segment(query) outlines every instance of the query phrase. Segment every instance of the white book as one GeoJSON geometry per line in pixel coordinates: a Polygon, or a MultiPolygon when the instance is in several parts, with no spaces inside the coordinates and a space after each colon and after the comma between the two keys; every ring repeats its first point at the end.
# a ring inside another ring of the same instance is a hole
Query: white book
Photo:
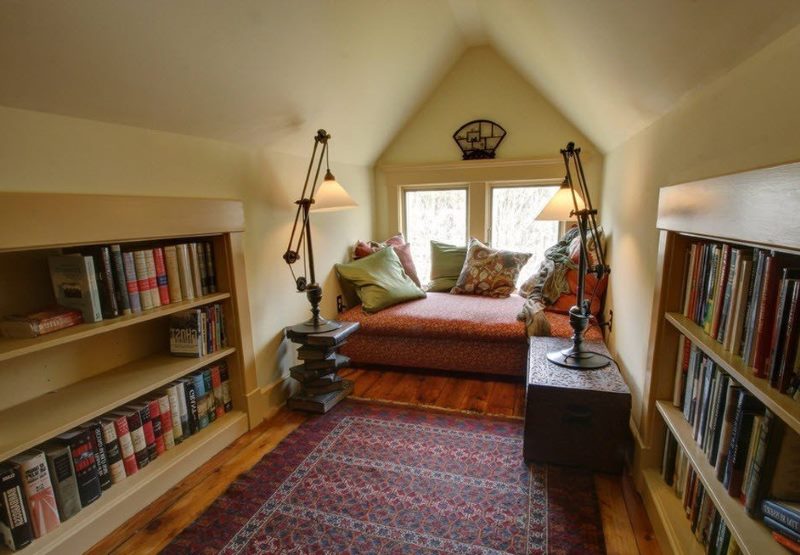
{"type": "Polygon", "coordinates": [[[747,298],[750,279],[753,268],[753,259],[743,259],[742,266],[738,278],[739,284],[733,310],[732,318],[730,326],[732,331],[729,343],[725,348],[737,355],[738,347],[741,343],[744,330],[745,318],[747,310],[747,298]]]}
{"type": "Polygon", "coordinates": [[[81,311],[84,321],[89,323],[102,321],[102,314],[93,258],[79,254],[49,256],[48,261],[56,303],[67,308],[72,308],[81,311]]]}
{"type": "Polygon", "coordinates": [[[192,277],[191,264],[188,244],[181,244],[176,245],[182,298],[185,300],[191,300],[195,298],[194,283],[192,277]]]}
{"type": "Polygon", "coordinates": [[[198,247],[198,243],[189,243],[189,251],[191,267],[191,273],[193,286],[196,296],[202,296],[202,276],[200,266],[198,247]]]}
{"type": "Polygon", "coordinates": [[[173,384],[176,388],[176,392],[178,397],[180,421],[181,421],[182,437],[185,438],[190,435],[189,416],[188,408],[186,402],[186,395],[184,382],[178,381],[173,384]]]}
{"type": "Polygon", "coordinates": [[[160,295],[158,290],[157,275],[154,256],[152,249],[147,249],[142,252],[144,252],[148,284],[152,288],[150,289],[151,295],[151,300],[154,307],[161,307],[161,302],[160,295]]]}
{"type": "Polygon", "coordinates": [[[168,398],[173,427],[173,434],[175,442],[178,443],[182,440],[183,433],[181,420],[180,405],[178,394],[177,386],[174,384],[167,387],[166,391],[168,398]]]}
{"type": "Polygon", "coordinates": [[[171,302],[180,302],[183,300],[182,295],[177,250],[174,245],[164,246],[164,253],[168,284],[169,291],[171,302]]]}
{"type": "Polygon", "coordinates": [[[134,264],[138,287],[139,287],[140,300],[143,310],[148,310],[154,308],[153,299],[154,290],[151,288],[148,276],[146,253],[142,250],[134,251],[134,264]]]}

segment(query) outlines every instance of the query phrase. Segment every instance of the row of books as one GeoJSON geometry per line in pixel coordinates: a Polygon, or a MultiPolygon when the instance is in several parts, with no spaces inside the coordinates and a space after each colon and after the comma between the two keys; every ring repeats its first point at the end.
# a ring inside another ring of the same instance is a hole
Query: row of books
{"type": "Polygon", "coordinates": [[[762,500],[768,492],[774,497],[787,500],[800,499],[800,471],[800,438],[750,393],[686,338],[681,337],[681,343],[688,344],[688,349],[681,349],[674,393],[673,404],[681,409],[686,420],[692,427],[694,438],[707,456],[709,462],[730,495],[740,499],[749,513],[756,516],[762,500]]]}
{"type": "Polygon", "coordinates": [[[800,268],[790,267],[798,262],[786,255],[773,251],[746,248],[717,243],[695,242],[689,248],[683,307],[683,314],[702,327],[706,333],[722,344],[724,349],[741,357],[745,364],[752,367],[756,376],[769,379],[771,386],[800,399],[800,281],[800,268]]]}
{"type": "Polygon", "coordinates": [[[160,456],[232,409],[228,369],[224,361],[193,373],[165,387],[58,436],[34,449],[23,452],[0,465],[0,533],[6,545],[13,550],[18,550],[57,528],[61,524],[101,497],[103,492],[141,470],[160,456]]]}
{"type": "Polygon", "coordinates": [[[718,511],[712,500],[707,494],[704,486],[685,453],[677,451],[677,444],[671,434],[667,431],[667,442],[662,470],[662,474],[667,483],[672,486],[676,493],[682,500],[684,510],[696,539],[707,548],[705,552],[710,555],[738,555],[742,552],[731,532],[729,527],[718,511]]]}
{"type": "Polygon", "coordinates": [[[219,302],[205,306],[180,312],[170,316],[170,352],[174,355],[180,356],[199,357],[213,353],[228,346],[225,323],[224,311],[219,302]]]}

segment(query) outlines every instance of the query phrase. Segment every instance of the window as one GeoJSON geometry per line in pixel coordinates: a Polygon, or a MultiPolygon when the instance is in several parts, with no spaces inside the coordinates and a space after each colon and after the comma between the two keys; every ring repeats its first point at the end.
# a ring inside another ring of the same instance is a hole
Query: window
{"type": "Polygon", "coordinates": [[[407,241],[412,245],[411,250],[420,280],[424,285],[429,281],[431,264],[430,255],[430,241],[434,240],[455,245],[464,245],[467,237],[467,187],[460,188],[412,189],[403,190],[404,233],[407,241]]]}
{"type": "Polygon", "coordinates": [[[490,232],[492,247],[519,252],[531,253],[532,257],[520,273],[518,286],[538,270],[546,249],[558,241],[559,223],[555,221],[536,221],[536,216],[558,190],[559,186],[492,186],[491,191],[491,209],[490,232]]]}

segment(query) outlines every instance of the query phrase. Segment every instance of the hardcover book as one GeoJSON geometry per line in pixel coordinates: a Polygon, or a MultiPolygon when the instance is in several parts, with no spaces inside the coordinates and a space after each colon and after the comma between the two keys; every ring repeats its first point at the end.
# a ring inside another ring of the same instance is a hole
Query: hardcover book
{"type": "Polygon", "coordinates": [[[179,444],[183,438],[183,430],[180,405],[180,399],[177,384],[171,384],[165,390],[168,397],[171,418],[172,420],[172,430],[175,444],[179,444]]]}
{"type": "Polygon", "coordinates": [[[212,391],[214,399],[215,413],[217,418],[223,416],[225,412],[221,374],[219,365],[215,365],[210,368],[212,387],[212,391]]]}
{"type": "Polygon", "coordinates": [[[84,318],[80,310],[61,307],[55,307],[25,315],[13,315],[5,317],[0,321],[0,335],[10,338],[31,338],[50,333],[82,323],[84,318]]]}
{"type": "Polygon", "coordinates": [[[190,416],[188,401],[188,393],[186,390],[185,384],[181,379],[172,384],[175,385],[178,398],[180,421],[181,422],[182,440],[188,437],[193,433],[190,422],[190,416]]]}
{"type": "Polygon", "coordinates": [[[102,430],[100,426],[97,422],[89,422],[80,426],[80,428],[89,431],[93,451],[94,451],[98,477],[102,491],[108,489],[112,484],[105,448],[102,435],[102,430]]]}
{"type": "Polygon", "coordinates": [[[91,256],[83,256],[79,254],[49,256],[48,261],[52,283],[57,304],[64,307],[71,308],[81,311],[84,322],[97,322],[103,319],[101,306],[95,271],[94,262],[91,256]]]}
{"type": "Polygon", "coordinates": [[[163,436],[163,432],[160,409],[160,405],[157,399],[150,399],[147,401],[150,420],[152,425],[157,455],[163,454],[166,450],[166,443],[163,436]]]}
{"type": "Polygon", "coordinates": [[[180,281],[181,293],[184,300],[192,300],[201,293],[195,294],[194,283],[192,277],[192,270],[188,244],[177,244],[176,248],[180,281]]]}
{"type": "Polygon", "coordinates": [[[206,401],[206,407],[209,423],[214,422],[216,418],[216,404],[213,389],[213,382],[210,368],[206,368],[197,373],[202,373],[204,389],[206,401]]]}
{"type": "Polygon", "coordinates": [[[198,412],[198,396],[194,381],[191,377],[179,379],[185,391],[185,400],[187,411],[189,435],[195,434],[198,430],[199,417],[198,412]]]}
{"type": "Polygon", "coordinates": [[[96,252],[98,253],[94,257],[94,261],[103,317],[106,319],[111,319],[119,316],[120,312],[117,303],[111,259],[110,251],[108,247],[102,246],[96,252]]]}
{"type": "Polygon", "coordinates": [[[138,250],[133,253],[136,278],[142,309],[147,310],[154,308],[156,306],[154,300],[154,291],[151,287],[148,272],[146,253],[142,250],[138,250]]]}
{"type": "MultiPolygon", "coordinates": [[[[138,411],[127,408],[126,409],[112,412],[111,415],[115,417],[122,417],[126,418],[128,428],[134,453],[137,470],[146,467],[150,460],[147,445],[144,433],[142,420],[138,411]]],[[[117,428],[118,437],[121,437],[119,428],[117,428]]],[[[128,467],[126,464],[126,471],[129,476],[128,467]]]]}
{"type": "Polygon", "coordinates": [[[150,410],[149,403],[140,403],[128,405],[124,408],[137,412],[141,423],[141,428],[145,439],[145,443],[149,461],[152,462],[157,458],[158,454],[153,426],[150,416],[150,410]]]}
{"type": "Polygon", "coordinates": [[[209,423],[207,397],[208,399],[208,393],[205,389],[205,384],[202,372],[191,375],[192,382],[193,382],[196,399],[197,413],[197,418],[198,430],[205,428],[209,423]]]}
{"type": "Polygon", "coordinates": [[[800,534],[800,503],[796,502],[791,502],[774,499],[765,499],[761,504],[761,508],[764,515],[788,528],[796,533],[800,534]]]}
{"type": "Polygon", "coordinates": [[[174,355],[182,356],[199,357],[203,355],[203,351],[202,334],[203,336],[201,313],[200,309],[191,309],[174,314],[170,316],[170,352],[174,355]]]}
{"type": "Polygon", "coordinates": [[[111,262],[113,277],[115,297],[121,314],[126,315],[133,313],[129,298],[125,267],[124,266],[121,248],[119,244],[110,245],[111,262]]]}
{"type": "Polygon", "coordinates": [[[175,446],[175,442],[173,426],[173,422],[169,397],[166,392],[157,394],[154,399],[158,404],[161,426],[162,435],[166,450],[170,450],[175,446]]]}
{"type": "Polygon", "coordinates": [[[206,261],[208,277],[208,289],[209,293],[216,293],[217,289],[216,284],[216,280],[215,261],[213,251],[213,247],[211,242],[203,242],[203,245],[206,257],[206,261]]]}
{"type": "Polygon", "coordinates": [[[169,296],[172,302],[181,302],[183,299],[181,288],[180,276],[177,250],[175,245],[164,246],[164,255],[169,296]]]}
{"type": "Polygon", "coordinates": [[[57,504],[60,519],[63,523],[81,510],[81,504],[75,472],[69,447],[61,443],[52,442],[45,444],[42,448],[45,454],[49,473],[57,504]]]}
{"type": "Polygon", "coordinates": [[[222,361],[220,365],[220,372],[222,384],[222,392],[224,405],[224,409],[226,413],[232,410],[232,400],[230,390],[230,383],[228,369],[226,361],[222,361]]]}
{"type": "Polygon", "coordinates": [[[198,247],[198,243],[189,243],[188,247],[189,251],[189,260],[191,268],[191,277],[194,291],[196,296],[200,296],[203,295],[201,273],[199,260],[198,247]]]}
{"type": "Polygon", "coordinates": [[[19,475],[12,466],[3,464],[0,468],[0,533],[6,546],[12,550],[19,550],[31,543],[33,536],[30,518],[19,475]]]}
{"type": "Polygon", "coordinates": [[[151,299],[154,307],[160,307],[162,304],[159,292],[155,262],[153,249],[145,249],[144,252],[145,263],[148,286],[150,291],[151,299]]]}
{"type": "Polygon", "coordinates": [[[142,305],[140,297],[139,286],[135,269],[134,252],[122,252],[123,265],[125,272],[126,288],[132,313],[140,313],[142,310],[142,305]]]}
{"type": "Polygon", "coordinates": [[[159,247],[152,249],[155,267],[157,289],[158,289],[161,305],[168,305],[171,301],[169,290],[167,271],[163,249],[159,247]]]}
{"type": "Polygon", "coordinates": [[[98,476],[96,459],[92,444],[90,432],[85,429],[76,429],[56,436],[58,440],[69,447],[71,455],[82,507],[87,506],[101,497],[101,488],[98,476]]]}
{"type": "MultiPolygon", "coordinates": [[[[100,428],[108,465],[110,477],[113,484],[119,483],[125,479],[127,475],[122,457],[120,442],[118,439],[114,422],[102,419],[97,422],[100,428]]],[[[130,444],[130,437],[126,439],[130,444]]],[[[129,455],[133,456],[132,449],[129,455]]]]}
{"type": "Polygon", "coordinates": [[[121,458],[126,476],[130,476],[134,474],[138,471],[138,465],[127,418],[124,414],[110,414],[101,418],[102,425],[113,425],[119,447],[121,458]]]}
{"type": "Polygon", "coordinates": [[[29,450],[10,459],[10,463],[14,466],[20,479],[30,516],[34,537],[38,538],[58,528],[61,522],[59,517],[57,504],[44,453],[39,450],[29,450]]]}

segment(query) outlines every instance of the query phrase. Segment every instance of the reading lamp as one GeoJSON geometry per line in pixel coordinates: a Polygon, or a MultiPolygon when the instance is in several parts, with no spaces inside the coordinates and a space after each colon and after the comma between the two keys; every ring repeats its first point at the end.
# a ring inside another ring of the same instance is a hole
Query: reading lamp
{"type": "Polygon", "coordinates": [[[312,317],[307,321],[289,328],[292,332],[305,334],[318,333],[335,330],[342,326],[338,322],[326,320],[320,316],[319,304],[322,298],[322,289],[316,280],[310,221],[310,212],[330,212],[354,207],[358,205],[335,179],[329,168],[328,143],[331,137],[325,130],[319,129],[314,139],[314,145],[300,199],[296,201],[297,209],[288,246],[283,258],[290,268],[298,292],[305,292],[311,306],[312,317]],[[297,277],[292,267],[300,258],[301,249],[305,254],[304,274],[297,277]],[[317,189],[318,179],[324,159],[326,167],[326,173],[321,184],[317,189]],[[311,176],[316,161],[316,170],[312,181],[311,176]]]}
{"type": "Polygon", "coordinates": [[[609,364],[608,358],[583,348],[583,336],[591,318],[590,300],[585,298],[585,277],[587,270],[596,274],[598,281],[610,270],[605,264],[604,251],[596,221],[597,210],[593,208],[586,185],[585,177],[580,158],[581,149],[570,142],[561,152],[566,167],[566,176],[559,190],[537,216],[537,220],[577,221],[580,239],[580,248],[576,302],[569,312],[570,324],[574,332],[572,338],[573,345],[566,349],[548,353],[547,358],[553,363],[563,367],[572,369],[589,370],[602,368],[609,364]],[[595,245],[597,256],[597,263],[588,269],[588,252],[587,245],[590,237],[595,245]]]}

